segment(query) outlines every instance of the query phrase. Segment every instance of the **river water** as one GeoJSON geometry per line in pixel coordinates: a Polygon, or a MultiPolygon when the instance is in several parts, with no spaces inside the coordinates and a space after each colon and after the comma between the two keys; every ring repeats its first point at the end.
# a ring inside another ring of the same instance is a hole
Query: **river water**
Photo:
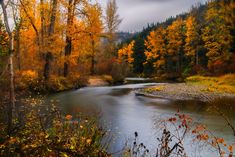
{"type": "MultiPolygon", "coordinates": [[[[134,132],[137,131],[139,135],[139,141],[143,142],[150,150],[150,152],[156,152],[157,140],[161,133],[155,123],[162,119],[173,116],[178,110],[182,113],[186,114],[192,117],[194,122],[199,122],[205,124],[207,127],[214,135],[225,138],[229,142],[235,141],[235,139],[230,128],[228,128],[224,119],[215,112],[208,104],[198,101],[175,101],[167,99],[152,98],[135,95],[134,89],[143,88],[156,85],[161,85],[161,83],[145,83],[141,84],[134,84],[106,87],[87,87],[73,91],[69,91],[52,95],[47,98],[47,100],[59,100],[59,106],[65,114],[74,114],[78,111],[85,114],[96,115],[100,115],[100,122],[107,127],[111,134],[114,135],[115,139],[110,145],[109,152],[116,152],[121,150],[126,142],[127,141],[134,136],[134,132]]],[[[188,137],[185,142],[185,146],[188,155],[197,157],[202,156],[212,157],[217,156],[216,152],[213,152],[213,149],[202,147],[198,144],[192,143],[192,137],[188,137]]],[[[224,111],[235,127],[235,101],[222,100],[219,106],[222,112],[224,111]]],[[[113,155],[118,157],[118,154],[113,155]]]]}

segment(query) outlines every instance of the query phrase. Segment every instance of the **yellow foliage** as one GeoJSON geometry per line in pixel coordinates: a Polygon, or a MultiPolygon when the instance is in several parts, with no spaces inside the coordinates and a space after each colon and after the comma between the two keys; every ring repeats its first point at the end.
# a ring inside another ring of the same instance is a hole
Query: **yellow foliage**
{"type": "Polygon", "coordinates": [[[22,79],[24,79],[26,81],[31,81],[37,78],[38,78],[38,73],[35,71],[31,70],[28,70],[20,72],[23,73],[21,75],[22,79]]]}
{"type": "Polygon", "coordinates": [[[110,83],[113,83],[113,79],[111,75],[104,75],[102,76],[104,80],[110,83]]]}
{"type": "Polygon", "coordinates": [[[64,90],[73,88],[74,84],[73,86],[72,82],[64,77],[61,77],[51,76],[50,80],[47,83],[47,85],[50,89],[51,90],[55,92],[64,91],[64,90]]]}
{"type": "Polygon", "coordinates": [[[187,56],[191,56],[193,59],[191,60],[195,60],[196,55],[197,51],[197,46],[199,38],[199,34],[197,33],[198,29],[197,31],[197,25],[195,17],[191,16],[190,16],[186,19],[185,24],[186,22],[186,32],[185,34],[186,36],[184,49],[187,56]]]}
{"type": "Polygon", "coordinates": [[[208,4],[208,8],[205,17],[207,24],[205,28],[203,29],[202,38],[205,44],[205,47],[208,51],[206,55],[208,56],[209,60],[208,64],[210,65],[214,61],[225,58],[229,55],[229,49],[231,48],[232,38],[230,31],[230,27],[233,27],[229,19],[231,18],[232,10],[229,6],[230,3],[235,3],[233,2],[229,2],[229,4],[224,6],[223,2],[220,2],[212,1],[208,4]],[[224,10],[226,8],[229,10],[224,10]]]}
{"type": "Polygon", "coordinates": [[[37,72],[32,70],[26,70],[24,71],[17,71],[16,74],[16,78],[15,80],[17,88],[23,89],[27,89],[31,84],[35,83],[38,79],[38,77],[39,77],[37,72]]]}
{"type": "Polygon", "coordinates": [[[156,92],[161,91],[165,89],[165,86],[156,86],[154,87],[146,88],[144,91],[148,93],[151,93],[155,91],[158,91],[156,92]]]}
{"type": "Polygon", "coordinates": [[[165,89],[165,86],[157,86],[152,89],[155,91],[161,91],[165,89]]]}
{"type": "Polygon", "coordinates": [[[119,63],[124,62],[126,62],[130,64],[130,65],[134,62],[133,53],[134,53],[133,50],[135,43],[135,41],[132,41],[131,43],[126,46],[125,46],[121,49],[118,50],[118,61],[119,63]]]}
{"type": "Polygon", "coordinates": [[[167,46],[168,54],[173,55],[177,55],[180,50],[181,45],[182,47],[183,41],[183,31],[182,33],[184,23],[182,19],[180,18],[177,19],[177,20],[172,23],[173,24],[167,27],[167,36],[168,44],[167,46]]]}
{"type": "Polygon", "coordinates": [[[208,87],[205,89],[203,89],[203,91],[210,92],[222,92],[235,93],[235,74],[228,74],[218,77],[214,77],[196,76],[192,76],[187,78],[186,81],[189,83],[196,83],[205,85],[208,87]]]}
{"type": "Polygon", "coordinates": [[[165,40],[166,30],[162,27],[160,27],[156,30],[151,32],[145,41],[145,45],[147,49],[146,49],[144,53],[145,53],[147,63],[148,62],[152,62],[150,61],[154,60],[154,66],[156,67],[160,67],[160,66],[165,64],[165,61],[164,56],[166,53],[166,45],[165,40]]]}

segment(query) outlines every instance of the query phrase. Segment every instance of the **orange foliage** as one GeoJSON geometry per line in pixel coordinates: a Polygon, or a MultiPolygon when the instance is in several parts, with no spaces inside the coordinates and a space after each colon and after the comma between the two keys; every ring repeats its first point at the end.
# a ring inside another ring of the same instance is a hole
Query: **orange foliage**
{"type": "Polygon", "coordinates": [[[145,45],[147,49],[145,52],[146,60],[147,62],[151,62],[151,60],[154,60],[154,65],[155,67],[159,67],[165,64],[165,60],[164,56],[166,53],[166,45],[165,40],[166,30],[162,27],[160,27],[156,30],[151,32],[145,41],[145,45]]]}
{"type": "Polygon", "coordinates": [[[169,55],[173,55],[178,54],[183,43],[183,34],[182,29],[183,31],[183,25],[184,23],[182,19],[180,18],[177,19],[177,20],[172,23],[172,25],[168,26],[167,31],[167,37],[168,43],[167,47],[168,53],[169,55]]]}
{"type": "Polygon", "coordinates": [[[67,120],[71,120],[72,119],[72,115],[66,115],[65,118],[67,120]]]}
{"type": "Polygon", "coordinates": [[[206,126],[201,124],[197,124],[196,126],[193,126],[193,121],[191,117],[187,115],[183,114],[182,114],[178,112],[178,113],[175,114],[175,116],[169,118],[164,122],[170,122],[176,129],[179,134],[180,130],[182,132],[184,132],[184,134],[188,133],[192,133],[191,135],[195,136],[194,142],[195,141],[197,141],[202,142],[207,144],[218,152],[221,157],[225,155],[225,154],[229,154],[229,157],[232,153],[233,154],[235,144],[228,144],[225,140],[224,138],[218,137],[208,130],[207,130],[206,126]]]}
{"type": "Polygon", "coordinates": [[[132,41],[131,43],[126,46],[125,46],[121,49],[118,50],[118,61],[119,63],[124,62],[126,62],[130,64],[131,65],[134,61],[134,59],[132,55],[133,55],[133,50],[135,42],[136,41],[132,41]]]}
{"type": "Polygon", "coordinates": [[[48,31],[51,19],[52,7],[51,1],[45,0],[43,2],[34,0],[33,1],[25,0],[21,0],[19,3],[19,18],[24,20],[21,21],[19,54],[21,61],[21,70],[32,70],[37,71],[42,76],[45,63],[45,56],[49,51],[52,55],[50,62],[51,65],[50,70],[50,75],[61,76],[64,66],[65,61],[70,65],[69,68],[70,73],[79,73],[80,75],[79,65],[86,64],[90,60],[91,56],[95,56],[100,44],[100,40],[103,32],[102,13],[101,6],[97,3],[92,3],[88,1],[73,1],[72,6],[72,14],[76,15],[78,14],[81,16],[74,16],[72,24],[67,23],[68,12],[64,12],[63,10],[67,10],[68,6],[68,1],[63,1],[65,0],[58,1],[54,30],[52,34],[48,36],[48,31]],[[64,53],[66,44],[65,35],[65,31],[67,36],[71,37],[72,42],[71,47],[71,55],[64,56],[64,53]],[[78,10],[73,8],[77,7],[81,8],[78,10]]]}

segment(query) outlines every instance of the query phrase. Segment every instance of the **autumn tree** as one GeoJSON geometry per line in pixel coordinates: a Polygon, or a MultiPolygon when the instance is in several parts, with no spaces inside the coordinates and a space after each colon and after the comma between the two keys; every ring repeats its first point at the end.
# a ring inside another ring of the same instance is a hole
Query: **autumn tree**
{"type": "Polygon", "coordinates": [[[207,49],[207,54],[206,54],[209,60],[208,62],[208,66],[210,67],[219,62],[222,62],[227,61],[230,55],[230,50],[232,41],[232,37],[230,33],[229,25],[228,25],[224,22],[229,18],[225,16],[228,15],[224,13],[222,2],[212,1],[208,3],[208,8],[205,16],[206,24],[205,28],[203,30],[202,38],[205,44],[205,48],[207,49]]]}
{"type": "Polygon", "coordinates": [[[146,58],[146,62],[153,62],[154,66],[154,67],[159,68],[165,65],[165,61],[166,47],[166,41],[165,37],[166,35],[166,31],[163,27],[159,27],[154,31],[150,32],[150,33],[146,40],[145,41],[146,50],[145,51],[146,58]]]}
{"type": "MultiPolygon", "coordinates": [[[[48,33],[47,35],[48,39],[46,45],[47,46],[49,46],[50,45],[52,41],[49,40],[53,40],[53,36],[55,29],[56,16],[57,10],[58,0],[52,0],[52,7],[51,12],[50,21],[48,29],[48,33]]],[[[50,51],[52,50],[48,50],[48,52],[46,52],[45,56],[45,60],[44,71],[43,75],[46,80],[48,80],[50,76],[51,64],[51,60],[53,56],[52,52],[50,51]]]]}
{"type": "MultiPolygon", "coordinates": [[[[101,8],[98,4],[94,4],[88,1],[71,0],[67,1],[42,0],[38,1],[20,0],[20,15],[22,20],[22,28],[23,26],[21,37],[25,44],[22,44],[21,50],[25,51],[24,55],[33,55],[34,60],[33,64],[36,64],[37,67],[42,66],[36,69],[47,81],[50,75],[62,75],[66,77],[72,72],[71,68],[78,64],[79,56],[80,55],[86,56],[86,60],[91,60],[91,67],[94,67],[95,61],[95,54],[97,53],[103,29],[103,26],[101,18],[101,8]],[[61,11],[65,9],[65,12],[61,11]]],[[[27,61],[33,58],[28,57],[23,57],[25,58],[21,63],[27,63],[24,69],[30,68],[27,61]]],[[[33,69],[35,66],[31,66],[33,69]]]]}
{"type": "Polygon", "coordinates": [[[9,18],[7,13],[6,6],[3,0],[0,0],[0,4],[2,9],[4,22],[6,31],[7,31],[8,37],[8,41],[9,59],[9,64],[10,82],[10,103],[8,107],[8,131],[9,135],[11,133],[13,116],[16,115],[15,102],[15,92],[14,75],[14,64],[13,60],[14,56],[13,49],[14,51],[14,44],[13,39],[14,41],[12,30],[11,31],[8,19],[9,18]]]}
{"type": "Polygon", "coordinates": [[[186,31],[185,36],[186,36],[185,40],[185,44],[184,48],[185,54],[191,58],[191,64],[194,65],[198,65],[199,63],[198,49],[199,43],[199,39],[200,37],[198,31],[198,25],[195,17],[191,15],[189,15],[186,20],[185,22],[186,27],[186,31]]]}
{"type": "Polygon", "coordinates": [[[182,55],[183,57],[182,49],[184,42],[184,24],[182,18],[179,18],[172,23],[172,24],[167,27],[167,48],[168,56],[170,56],[171,57],[173,62],[176,63],[176,68],[177,66],[176,73],[177,71],[179,75],[180,74],[182,69],[182,55]]]}
{"type": "Polygon", "coordinates": [[[106,32],[107,30],[108,43],[107,47],[109,55],[112,54],[113,56],[114,51],[116,35],[116,33],[121,22],[122,22],[121,17],[120,19],[118,12],[117,14],[118,8],[116,2],[116,0],[109,0],[107,3],[106,9],[105,12],[106,15],[105,16],[106,32]]]}
{"type": "Polygon", "coordinates": [[[64,51],[65,56],[64,69],[64,77],[68,76],[69,72],[69,61],[68,61],[70,54],[71,56],[72,50],[72,29],[74,21],[75,12],[76,4],[79,2],[76,0],[69,0],[67,6],[67,18],[66,39],[66,43],[64,51]]]}
{"type": "MultiPolygon", "coordinates": [[[[0,47],[0,57],[2,56],[6,56],[8,52],[8,41],[7,32],[5,30],[4,25],[2,20],[0,18],[0,44],[1,42],[0,47]]],[[[2,66],[1,63],[0,66],[2,66]]]]}
{"type": "Polygon", "coordinates": [[[133,49],[135,42],[136,41],[131,41],[129,44],[118,50],[118,62],[120,63],[124,62],[125,64],[125,62],[129,64],[131,66],[134,61],[133,54],[133,49]]]}
{"type": "Polygon", "coordinates": [[[36,2],[35,1],[23,0],[19,0],[20,4],[20,15],[23,20],[24,18],[24,26],[29,27],[30,24],[32,28],[36,35],[36,43],[39,47],[40,43],[40,36],[39,32],[40,33],[38,28],[36,24],[36,19],[33,8],[37,7],[36,6],[36,2]]]}
{"type": "Polygon", "coordinates": [[[46,40],[44,35],[45,33],[46,26],[44,24],[42,29],[41,27],[40,29],[40,17],[44,22],[42,23],[45,23],[47,18],[47,14],[37,14],[39,13],[35,11],[35,7],[39,9],[37,11],[45,10],[46,3],[44,3],[44,0],[41,0],[40,3],[39,8],[36,1],[23,0],[19,0],[19,5],[18,9],[21,28],[20,34],[20,38],[19,42],[20,45],[19,50],[20,48],[21,62],[21,70],[35,70],[43,76],[43,63],[42,58],[45,47],[44,40],[46,40]],[[41,15],[45,16],[42,18],[41,15]],[[43,5],[41,4],[43,1],[43,5]]]}
{"type": "Polygon", "coordinates": [[[14,23],[15,27],[15,38],[14,38],[16,42],[15,45],[16,45],[15,48],[15,52],[17,60],[17,66],[18,70],[21,70],[21,54],[20,50],[21,42],[20,43],[21,38],[19,37],[21,37],[20,33],[22,28],[22,20],[24,19],[21,19],[20,14],[19,4],[18,1],[14,2],[14,0],[11,4],[11,6],[13,18],[14,23]]]}
{"type": "Polygon", "coordinates": [[[94,4],[90,4],[86,3],[83,10],[85,26],[84,34],[89,36],[89,41],[90,45],[88,48],[89,57],[91,62],[90,70],[90,74],[92,75],[95,74],[95,59],[99,44],[100,44],[100,40],[102,36],[103,26],[101,17],[102,15],[102,11],[100,6],[98,3],[94,4]]]}

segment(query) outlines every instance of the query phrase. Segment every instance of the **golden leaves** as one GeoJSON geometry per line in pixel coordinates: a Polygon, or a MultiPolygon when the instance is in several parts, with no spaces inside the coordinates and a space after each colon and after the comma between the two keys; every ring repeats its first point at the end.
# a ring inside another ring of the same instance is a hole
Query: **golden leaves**
{"type": "Polygon", "coordinates": [[[177,19],[177,20],[172,23],[172,25],[168,26],[167,29],[167,39],[168,43],[167,48],[169,54],[172,55],[178,54],[179,51],[181,46],[182,46],[183,42],[183,27],[184,23],[182,19],[180,18],[177,19]]]}
{"type": "Polygon", "coordinates": [[[147,63],[148,62],[152,62],[150,61],[154,60],[154,66],[156,67],[160,67],[160,66],[165,64],[165,61],[163,57],[166,53],[166,45],[165,41],[166,31],[163,27],[160,27],[156,30],[151,32],[145,41],[145,43],[146,49],[144,53],[145,53],[147,63]]]}
{"type": "Polygon", "coordinates": [[[190,56],[194,56],[195,58],[196,54],[196,48],[198,45],[197,41],[199,40],[198,37],[199,39],[197,32],[198,31],[196,27],[197,25],[195,17],[191,16],[188,16],[188,17],[185,22],[186,26],[186,31],[185,36],[186,34],[185,44],[184,48],[186,55],[190,56]]]}
{"type": "Polygon", "coordinates": [[[126,46],[125,46],[121,49],[118,50],[118,61],[119,63],[123,62],[127,62],[127,63],[131,64],[135,61],[134,60],[133,56],[132,56],[134,52],[133,53],[134,44],[135,46],[135,41],[132,41],[131,43],[126,46]]]}
{"type": "Polygon", "coordinates": [[[216,60],[226,58],[226,57],[229,53],[230,47],[231,49],[232,37],[230,31],[230,26],[231,28],[233,24],[226,19],[230,19],[230,14],[234,14],[231,12],[233,12],[230,5],[229,4],[234,2],[229,2],[229,3],[225,5],[220,2],[217,2],[213,1],[208,4],[208,8],[205,17],[207,24],[203,29],[202,32],[202,38],[205,44],[205,47],[208,51],[206,55],[207,55],[209,59],[208,66],[210,66],[216,60]],[[227,8],[226,10],[225,12],[225,8],[227,8]]]}

